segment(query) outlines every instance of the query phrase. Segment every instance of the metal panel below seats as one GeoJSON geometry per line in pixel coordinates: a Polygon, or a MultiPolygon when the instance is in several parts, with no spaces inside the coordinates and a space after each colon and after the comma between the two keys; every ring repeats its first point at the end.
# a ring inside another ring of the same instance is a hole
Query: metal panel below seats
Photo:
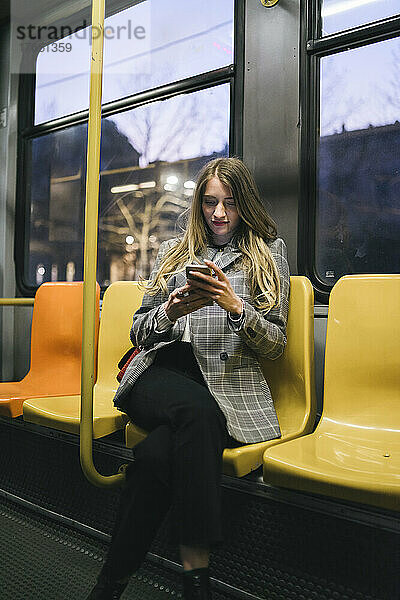
{"type": "MultiPolygon", "coordinates": [[[[226,594],[228,599],[297,600],[392,600],[400,596],[400,552],[399,517],[386,512],[369,513],[366,507],[353,508],[335,504],[336,514],[325,511],[323,501],[314,496],[301,495],[302,503],[298,502],[299,494],[291,496],[262,484],[224,477],[223,496],[223,513],[224,541],[212,554],[211,575],[215,580],[216,593],[226,594]]],[[[90,486],[79,469],[79,447],[75,436],[58,432],[38,432],[44,428],[15,421],[8,423],[0,419],[0,495],[2,489],[47,509],[76,520],[77,530],[72,533],[77,539],[81,533],[78,524],[84,524],[106,534],[110,534],[119,497],[118,490],[107,491],[90,486]]],[[[166,569],[173,579],[180,576],[174,570],[180,562],[177,548],[171,542],[168,517],[151,547],[150,564],[163,561],[163,565],[176,565],[166,569]]],[[[101,473],[115,472],[121,462],[126,462],[126,448],[121,448],[121,457],[110,454],[117,447],[114,441],[108,454],[103,442],[103,451],[95,450],[95,462],[101,473]]],[[[87,579],[89,588],[100,565],[99,561],[82,576],[87,579]]],[[[16,559],[23,563],[24,542],[14,548],[16,559]]]]}

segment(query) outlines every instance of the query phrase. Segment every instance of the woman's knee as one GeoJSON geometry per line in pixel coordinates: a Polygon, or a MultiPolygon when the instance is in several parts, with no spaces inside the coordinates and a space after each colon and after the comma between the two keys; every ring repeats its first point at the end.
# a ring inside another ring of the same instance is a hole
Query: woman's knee
{"type": "Polygon", "coordinates": [[[213,436],[217,435],[219,437],[224,434],[226,427],[226,420],[218,405],[214,402],[198,402],[188,403],[183,409],[180,421],[177,425],[178,430],[181,428],[185,429],[189,428],[196,431],[203,432],[207,432],[213,436]]]}

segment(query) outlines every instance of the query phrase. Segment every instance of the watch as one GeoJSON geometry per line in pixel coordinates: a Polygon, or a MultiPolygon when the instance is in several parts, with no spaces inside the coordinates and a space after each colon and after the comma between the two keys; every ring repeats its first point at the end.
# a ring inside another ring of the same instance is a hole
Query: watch
{"type": "Polygon", "coordinates": [[[229,319],[235,322],[239,322],[243,317],[244,313],[244,301],[245,300],[241,299],[242,305],[242,310],[240,314],[239,315],[233,314],[230,311],[229,313],[229,319]]]}

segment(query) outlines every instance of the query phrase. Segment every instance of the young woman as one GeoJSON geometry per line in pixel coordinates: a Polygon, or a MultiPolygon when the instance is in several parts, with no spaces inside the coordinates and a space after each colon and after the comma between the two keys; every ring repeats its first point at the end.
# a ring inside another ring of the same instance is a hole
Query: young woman
{"type": "Polygon", "coordinates": [[[133,572],[139,568],[168,509],[172,509],[173,536],[179,545],[184,571],[184,600],[205,600],[211,598],[208,571],[209,549],[222,539],[221,525],[220,486],[223,451],[224,447],[273,439],[280,436],[280,429],[270,392],[261,370],[258,357],[278,358],[285,349],[289,290],[289,273],[284,242],[277,237],[276,226],[262,205],[253,177],[243,162],[235,158],[220,158],[210,162],[201,171],[194,194],[188,225],[184,235],[161,244],[141,308],[135,313],[131,333],[132,342],[142,350],[130,363],[115,396],[115,405],[128,414],[132,421],[149,432],[148,437],[134,448],[135,461],[129,469],[107,559],[89,600],[105,600],[119,598],[133,572]],[[212,275],[194,273],[195,278],[186,279],[185,265],[194,263],[206,264],[212,271],[212,275]]]}

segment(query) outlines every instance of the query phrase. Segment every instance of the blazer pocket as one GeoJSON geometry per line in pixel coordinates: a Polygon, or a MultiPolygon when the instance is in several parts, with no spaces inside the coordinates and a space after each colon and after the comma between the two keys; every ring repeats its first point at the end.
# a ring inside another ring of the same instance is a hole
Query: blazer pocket
{"type": "Polygon", "coordinates": [[[232,371],[240,370],[241,369],[252,368],[256,370],[261,367],[260,366],[257,360],[250,358],[244,357],[239,359],[236,363],[232,365],[232,371]]]}

